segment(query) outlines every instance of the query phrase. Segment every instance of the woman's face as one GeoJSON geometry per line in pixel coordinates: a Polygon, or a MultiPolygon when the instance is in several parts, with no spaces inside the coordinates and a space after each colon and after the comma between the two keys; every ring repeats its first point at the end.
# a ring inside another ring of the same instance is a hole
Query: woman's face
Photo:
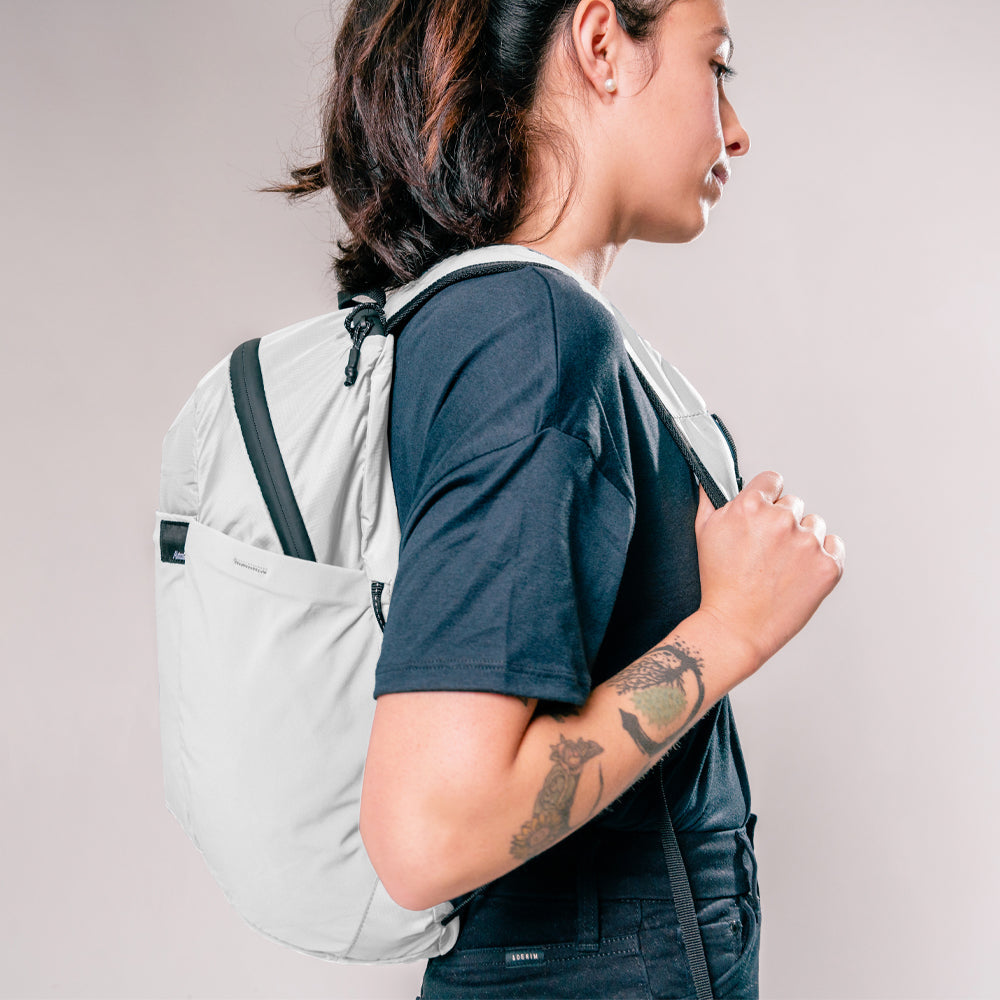
{"type": "Polygon", "coordinates": [[[626,125],[631,139],[622,165],[620,197],[630,231],[625,236],[655,242],[688,242],[704,230],[711,207],[720,200],[732,158],[748,153],[750,141],[723,89],[724,72],[733,55],[724,0],[675,0],[659,26],[660,60],[657,70],[643,90],[642,62],[623,60],[619,90],[623,96],[621,124],[626,125]]]}

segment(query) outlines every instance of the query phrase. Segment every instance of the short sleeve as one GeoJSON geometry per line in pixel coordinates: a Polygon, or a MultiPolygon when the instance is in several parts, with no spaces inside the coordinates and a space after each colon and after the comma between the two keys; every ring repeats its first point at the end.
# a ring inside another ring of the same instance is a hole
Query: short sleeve
{"type": "Polygon", "coordinates": [[[482,691],[582,704],[591,690],[591,667],[598,653],[615,601],[634,524],[634,504],[603,474],[586,442],[551,425],[470,459],[447,472],[417,498],[404,534],[376,675],[375,693],[441,690],[482,691]]]}

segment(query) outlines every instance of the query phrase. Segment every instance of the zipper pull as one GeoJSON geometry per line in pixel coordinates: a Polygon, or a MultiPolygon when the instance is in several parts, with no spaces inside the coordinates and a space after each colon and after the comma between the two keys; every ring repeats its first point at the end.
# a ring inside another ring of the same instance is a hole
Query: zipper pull
{"type": "Polygon", "coordinates": [[[359,371],[358,366],[360,361],[361,347],[365,338],[372,332],[385,336],[386,317],[381,303],[377,301],[373,303],[363,303],[356,306],[345,319],[345,325],[352,338],[353,343],[345,370],[345,386],[352,386],[356,381],[359,371]]]}
{"type": "Polygon", "coordinates": [[[344,385],[349,387],[355,383],[358,374],[358,370],[357,366],[360,359],[360,349],[355,344],[350,351],[348,361],[345,371],[345,380],[344,385]]]}

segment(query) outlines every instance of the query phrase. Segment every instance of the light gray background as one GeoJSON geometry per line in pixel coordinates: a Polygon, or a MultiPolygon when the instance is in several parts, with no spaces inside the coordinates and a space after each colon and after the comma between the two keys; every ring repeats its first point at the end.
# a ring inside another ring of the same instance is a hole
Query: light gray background
{"type": "MultiPolygon", "coordinates": [[[[764,914],[761,983],[763,997],[986,997],[1000,995],[997,967],[997,519],[996,515],[998,130],[993,51],[1000,26],[999,5],[979,2],[732,0],[738,79],[728,88],[753,140],[703,238],[688,246],[627,245],[604,290],[722,414],[737,438],[745,477],[771,466],[847,541],[848,573],[805,631],[732,696],[751,775],[764,914]]],[[[5,997],[414,997],[421,968],[342,968],[284,949],[250,930],[230,907],[164,803],[160,767],[153,606],[153,523],[162,435],[200,376],[242,340],[336,307],[335,288],[324,276],[332,216],[325,200],[292,208],[278,196],[252,193],[311,151],[332,26],[324,0],[4,0],[0,5],[0,272],[3,276],[3,512],[0,885],[0,989],[5,997]]]]}

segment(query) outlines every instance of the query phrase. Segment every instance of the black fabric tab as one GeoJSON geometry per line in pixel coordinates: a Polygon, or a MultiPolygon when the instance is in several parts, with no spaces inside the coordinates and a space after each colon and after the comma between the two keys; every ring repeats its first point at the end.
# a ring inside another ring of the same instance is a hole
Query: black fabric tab
{"type": "Polygon", "coordinates": [[[161,520],[159,536],[161,562],[176,563],[185,563],[185,547],[188,528],[188,522],[181,522],[161,520]]]}

